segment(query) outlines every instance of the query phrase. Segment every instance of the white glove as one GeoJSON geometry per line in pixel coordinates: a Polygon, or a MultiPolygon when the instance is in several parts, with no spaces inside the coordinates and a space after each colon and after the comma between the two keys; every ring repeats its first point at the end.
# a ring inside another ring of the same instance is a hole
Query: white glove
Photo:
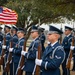
{"type": "Polygon", "coordinates": [[[0,42],[1,44],[1,40],[0,42]]]}
{"type": "Polygon", "coordinates": [[[74,46],[70,46],[70,49],[73,50],[74,50],[74,46]]]}
{"type": "Polygon", "coordinates": [[[12,52],[13,50],[13,48],[9,48],[9,52],[12,52]]]}
{"type": "Polygon", "coordinates": [[[36,59],[35,62],[36,65],[41,66],[42,60],[40,59],[36,59]]]}
{"type": "Polygon", "coordinates": [[[3,44],[2,49],[6,49],[6,45],[4,45],[3,44]]]}
{"type": "Polygon", "coordinates": [[[24,57],[27,52],[22,50],[21,52],[21,56],[22,54],[24,57]]]}
{"type": "Polygon", "coordinates": [[[48,40],[47,44],[49,45],[50,43],[48,40]]]}

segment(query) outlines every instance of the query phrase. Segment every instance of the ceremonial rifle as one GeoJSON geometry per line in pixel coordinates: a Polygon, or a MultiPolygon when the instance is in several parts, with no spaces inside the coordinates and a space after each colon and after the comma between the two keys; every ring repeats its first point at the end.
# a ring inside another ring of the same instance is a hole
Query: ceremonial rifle
{"type": "MultiPolygon", "coordinates": [[[[40,67],[37,65],[35,65],[32,75],[40,75],[40,67]]],[[[36,53],[36,58],[41,59],[41,43],[39,43],[38,50],[36,53]]]]}
{"type": "MultiPolygon", "coordinates": [[[[66,66],[66,68],[70,70],[71,66],[71,62],[73,54],[73,50],[70,50],[67,61],[66,66]]],[[[72,46],[74,46],[74,36],[73,34],[72,41],[72,46]]],[[[73,28],[74,28],[74,27],[73,26],[73,28]]]]}
{"type": "MultiPolygon", "coordinates": [[[[4,70],[5,72],[9,72],[10,70],[10,63],[12,60],[12,52],[9,52],[8,58],[7,59],[7,63],[6,61],[4,70]]],[[[12,48],[13,42],[11,40],[10,44],[10,48],[12,48]]]]}
{"type": "MultiPolygon", "coordinates": [[[[0,65],[3,65],[4,63],[4,61],[5,51],[6,50],[2,49],[0,61],[0,65]]],[[[6,39],[4,35],[3,41],[3,45],[6,45],[6,39]]]]}
{"type": "MultiPolygon", "coordinates": [[[[25,58],[22,54],[21,56],[18,67],[16,73],[16,75],[22,75],[23,73],[22,67],[23,67],[25,62],[25,58]]],[[[24,43],[24,48],[23,46],[24,49],[22,50],[26,51],[26,40],[24,43]]]]}
{"type": "MultiPolygon", "coordinates": [[[[41,59],[41,44],[39,44],[38,49],[38,59],[41,59]]],[[[36,66],[35,75],[40,75],[40,67],[38,65],[36,66]]]]}

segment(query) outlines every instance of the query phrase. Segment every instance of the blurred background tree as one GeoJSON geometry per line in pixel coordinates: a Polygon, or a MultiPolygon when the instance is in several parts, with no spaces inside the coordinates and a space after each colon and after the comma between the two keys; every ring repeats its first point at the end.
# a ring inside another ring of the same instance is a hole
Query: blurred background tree
{"type": "Polygon", "coordinates": [[[39,23],[41,25],[43,23],[59,22],[60,22],[60,19],[65,17],[66,18],[69,20],[70,20],[74,19],[75,21],[75,0],[0,0],[0,6],[4,6],[16,11],[18,15],[18,21],[16,25],[18,26],[25,27],[29,32],[32,25],[36,25],[36,23],[39,27],[39,23]]]}
{"type": "Polygon", "coordinates": [[[49,23],[54,22],[60,21],[58,20],[62,17],[65,17],[70,20],[73,19],[75,19],[75,0],[0,0],[0,7],[2,5],[14,10],[18,13],[18,19],[17,26],[20,26],[20,24],[23,28],[25,26],[25,22],[26,22],[28,17],[30,16],[30,18],[33,22],[32,23],[34,26],[36,23],[37,25],[39,18],[41,23],[44,23],[51,22],[49,23]]]}
{"type": "Polygon", "coordinates": [[[7,3],[7,0],[0,0],[0,6],[1,6],[7,3]]]}

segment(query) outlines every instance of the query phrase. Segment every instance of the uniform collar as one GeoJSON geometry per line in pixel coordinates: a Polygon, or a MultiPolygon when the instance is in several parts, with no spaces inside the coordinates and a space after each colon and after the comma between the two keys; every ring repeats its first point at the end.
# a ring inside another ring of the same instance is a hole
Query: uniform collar
{"type": "Polygon", "coordinates": [[[24,38],[24,37],[20,38],[18,39],[20,40],[24,38]]]}
{"type": "Polygon", "coordinates": [[[18,35],[16,34],[12,35],[14,36],[18,35]]]}
{"type": "Polygon", "coordinates": [[[57,41],[52,44],[50,45],[53,46],[59,41],[57,41]]]}
{"type": "Polygon", "coordinates": [[[71,33],[66,36],[68,37],[72,34],[71,33]]]}
{"type": "Polygon", "coordinates": [[[5,34],[7,35],[11,33],[9,32],[7,33],[5,34]]]}
{"type": "Polygon", "coordinates": [[[37,37],[32,41],[34,41],[39,38],[37,37]]]}

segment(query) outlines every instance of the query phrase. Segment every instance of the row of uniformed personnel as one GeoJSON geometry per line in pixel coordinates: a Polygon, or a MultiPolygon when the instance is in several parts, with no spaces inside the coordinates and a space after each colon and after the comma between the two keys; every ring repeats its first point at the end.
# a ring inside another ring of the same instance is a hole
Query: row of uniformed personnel
{"type": "MultiPolygon", "coordinates": [[[[12,52],[13,53],[12,62],[10,64],[10,75],[16,75],[16,72],[18,65],[21,55],[22,48],[24,45],[25,37],[24,39],[25,33],[24,29],[20,27],[21,28],[18,28],[14,26],[11,27],[13,28],[9,27],[11,26],[5,25],[4,32],[5,30],[5,35],[4,36],[6,39],[6,45],[4,45],[2,44],[3,42],[3,37],[1,34],[0,38],[2,38],[0,41],[1,42],[1,47],[0,51],[2,51],[2,47],[5,51],[5,55],[6,53],[5,60],[5,61],[3,65],[3,75],[8,75],[8,73],[4,72],[5,63],[6,63],[8,56],[9,52],[12,52]],[[12,48],[10,48],[10,43],[12,40],[13,44],[12,48]],[[11,32],[11,33],[10,34],[10,32],[11,32]]],[[[45,37],[43,31],[45,30],[42,28],[38,30],[42,31],[41,32],[40,38],[43,38],[39,40],[41,40],[42,48],[44,51],[44,46],[43,45],[45,44],[43,44],[45,41],[45,37]]],[[[3,28],[1,27],[0,27],[1,29],[3,28]]],[[[34,35],[33,39],[35,37],[34,35]]],[[[34,28],[34,27],[33,26],[33,28],[34,28]]]]}
{"type": "MultiPolygon", "coordinates": [[[[68,75],[70,74],[66,67],[66,60],[67,60],[70,49],[73,50],[74,50],[74,46],[71,46],[72,38],[71,33],[72,29],[69,27],[65,26],[65,32],[66,36],[63,41],[61,46],[58,41],[59,37],[60,39],[60,34],[64,33],[63,32],[57,28],[53,26],[50,26],[49,31],[47,35],[47,38],[50,43],[46,48],[45,51],[43,46],[42,50],[44,50],[43,54],[41,59],[37,59],[36,56],[36,54],[38,50],[39,42],[41,43],[40,39],[41,40],[42,40],[43,43],[45,41],[40,38],[39,40],[39,31],[37,27],[36,26],[32,26],[31,35],[33,39],[33,40],[30,45],[28,49],[28,51],[23,51],[22,49],[24,48],[22,48],[24,45],[25,38],[24,37],[25,32],[24,29],[20,28],[19,27],[18,32],[16,27],[12,27],[12,35],[11,37],[10,30],[11,28],[9,26],[5,26],[5,33],[6,41],[6,45],[3,45],[2,48],[5,49],[6,53],[6,56],[5,57],[7,61],[8,53],[11,52],[13,53],[12,62],[9,64],[11,65],[10,68],[10,75],[16,75],[17,70],[19,62],[21,55],[25,56],[25,65],[21,68],[26,72],[25,75],[32,75],[34,73],[35,65],[41,66],[40,67],[40,75],[60,75],[60,70],[59,68],[62,63],[63,75],[68,75]],[[11,49],[10,47],[10,43],[11,39],[13,41],[13,45],[11,49]],[[65,54],[66,52],[66,56],[65,54]]],[[[7,75],[7,73],[3,72],[3,75],[7,75]]],[[[5,65],[4,63],[3,68],[5,65]]],[[[45,40],[45,37],[44,38],[45,40]]]]}

